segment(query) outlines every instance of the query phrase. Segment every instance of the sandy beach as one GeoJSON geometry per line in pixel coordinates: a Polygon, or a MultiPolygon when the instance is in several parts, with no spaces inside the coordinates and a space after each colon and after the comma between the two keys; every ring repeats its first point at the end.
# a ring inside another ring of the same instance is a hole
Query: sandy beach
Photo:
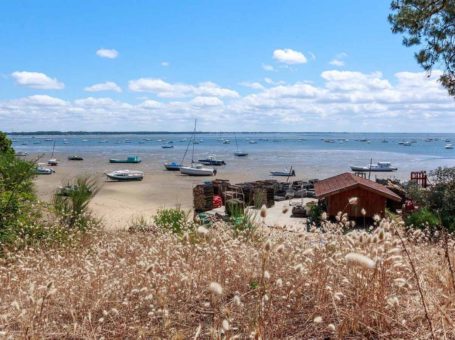
{"type": "MultiPolygon", "coordinates": [[[[35,185],[40,199],[50,201],[56,189],[77,176],[91,176],[97,180],[100,189],[90,205],[94,214],[102,219],[106,229],[125,229],[133,219],[141,216],[150,217],[159,209],[165,207],[169,208],[179,206],[184,209],[192,210],[192,190],[194,186],[206,180],[214,179],[214,177],[191,177],[182,175],[178,172],[166,172],[160,163],[154,162],[135,164],[110,164],[105,161],[95,157],[85,157],[83,161],[68,161],[64,155],[57,155],[61,161],[58,166],[54,168],[55,174],[36,176],[35,185]],[[144,181],[122,182],[108,181],[103,172],[118,169],[127,169],[126,168],[144,171],[144,181]]],[[[234,183],[243,181],[260,179],[251,172],[239,173],[222,171],[222,175],[216,177],[230,180],[234,183]]]]}

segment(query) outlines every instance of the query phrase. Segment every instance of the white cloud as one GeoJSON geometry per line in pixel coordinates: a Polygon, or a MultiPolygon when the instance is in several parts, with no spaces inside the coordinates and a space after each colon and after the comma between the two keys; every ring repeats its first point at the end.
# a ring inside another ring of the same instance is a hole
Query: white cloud
{"type": "Polygon", "coordinates": [[[341,52],[336,55],[335,58],[330,61],[329,64],[334,66],[339,67],[345,66],[345,62],[344,59],[349,55],[345,52],[341,52]]]}
{"type": "Polygon", "coordinates": [[[201,126],[208,130],[230,129],[259,130],[275,129],[288,131],[317,130],[322,131],[333,130],[356,131],[360,125],[363,130],[376,131],[450,131],[455,124],[455,106],[453,100],[437,81],[440,71],[436,71],[429,77],[423,72],[398,72],[387,80],[381,72],[366,73],[351,71],[330,70],[320,73],[321,84],[302,81],[291,83],[280,83],[270,80],[267,87],[253,89],[252,93],[241,96],[234,90],[220,87],[213,83],[187,84],[180,83],[172,84],[159,79],[129,84],[138,91],[159,94],[157,98],[140,98],[140,102],[115,100],[109,97],[101,98],[88,97],[69,101],[46,95],[39,95],[0,101],[0,120],[3,126],[26,130],[49,129],[67,129],[82,129],[119,130],[124,129],[124,121],[128,119],[130,129],[181,130],[188,129],[195,117],[201,122],[201,126]],[[184,99],[168,99],[170,94],[184,99]],[[224,96],[217,95],[227,93],[232,95],[224,96]]]}
{"type": "Polygon", "coordinates": [[[108,82],[100,83],[99,83],[86,87],[84,90],[88,92],[96,92],[107,91],[118,92],[122,92],[122,90],[115,82],[107,81],[108,82]]]}
{"type": "Polygon", "coordinates": [[[44,73],[36,72],[20,71],[16,71],[11,74],[17,84],[19,85],[36,89],[55,89],[59,90],[64,88],[64,83],[60,82],[55,78],[51,78],[44,73]]]}
{"type": "Polygon", "coordinates": [[[179,83],[172,84],[164,81],[165,80],[154,78],[141,78],[129,81],[129,89],[134,92],[148,92],[153,93],[160,97],[167,98],[178,98],[194,96],[211,96],[235,98],[240,96],[236,91],[229,89],[220,87],[216,84],[211,82],[205,82],[194,85],[179,83]]]}
{"type": "Polygon", "coordinates": [[[160,64],[162,65],[160,66],[166,67],[170,66],[170,63],[166,61],[162,61],[160,64]]]}
{"type": "Polygon", "coordinates": [[[345,62],[341,60],[337,59],[334,59],[330,61],[329,64],[335,66],[340,67],[345,65],[345,62]]]}
{"type": "Polygon", "coordinates": [[[241,85],[248,88],[259,90],[264,89],[264,87],[261,83],[257,82],[241,82],[240,85],[241,85]]]}
{"type": "Polygon", "coordinates": [[[109,49],[101,48],[103,49],[99,49],[96,51],[96,55],[102,58],[114,59],[118,57],[119,54],[117,50],[113,49],[109,49]]]}
{"type": "Polygon", "coordinates": [[[207,97],[199,96],[192,99],[191,102],[193,105],[202,107],[203,106],[218,106],[223,105],[223,101],[216,97],[207,97]]]}
{"type": "Polygon", "coordinates": [[[273,53],[273,58],[279,62],[281,63],[290,64],[302,64],[307,63],[307,59],[304,55],[303,53],[290,49],[276,49],[273,53]]]}
{"type": "Polygon", "coordinates": [[[266,64],[262,64],[262,66],[263,70],[271,72],[272,71],[274,71],[274,67],[272,65],[266,64]]]}

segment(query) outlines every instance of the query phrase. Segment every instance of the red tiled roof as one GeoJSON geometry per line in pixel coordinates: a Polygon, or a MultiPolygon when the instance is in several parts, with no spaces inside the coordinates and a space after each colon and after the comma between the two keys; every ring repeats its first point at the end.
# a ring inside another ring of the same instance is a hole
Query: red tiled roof
{"type": "Polygon", "coordinates": [[[380,184],[375,182],[350,173],[344,173],[339,175],[325,179],[315,183],[315,192],[317,197],[321,198],[333,195],[340,192],[352,189],[358,186],[377,193],[378,194],[392,200],[399,201],[402,199],[399,196],[384,186],[380,184]]]}

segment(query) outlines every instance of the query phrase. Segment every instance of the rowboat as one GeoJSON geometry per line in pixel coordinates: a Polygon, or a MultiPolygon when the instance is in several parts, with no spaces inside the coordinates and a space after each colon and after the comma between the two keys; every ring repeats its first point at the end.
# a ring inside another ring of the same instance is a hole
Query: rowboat
{"type": "Polygon", "coordinates": [[[127,159],[110,159],[109,162],[112,163],[140,163],[141,161],[140,157],[136,156],[128,156],[127,159]]]}
{"type": "Polygon", "coordinates": [[[110,179],[121,181],[140,181],[143,179],[144,175],[145,174],[141,171],[133,170],[116,170],[118,171],[114,171],[107,173],[104,174],[110,179]]]}

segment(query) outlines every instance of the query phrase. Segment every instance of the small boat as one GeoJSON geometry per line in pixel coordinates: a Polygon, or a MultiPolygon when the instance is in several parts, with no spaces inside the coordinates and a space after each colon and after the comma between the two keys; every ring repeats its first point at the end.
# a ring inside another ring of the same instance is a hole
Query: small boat
{"type": "Polygon", "coordinates": [[[165,149],[169,149],[174,148],[174,145],[162,145],[161,148],[165,149]]]}
{"type": "Polygon", "coordinates": [[[180,168],[180,172],[187,175],[194,176],[215,176],[217,172],[215,169],[209,168],[204,167],[202,164],[196,163],[192,163],[191,166],[181,166],[180,168]]]}
{"type": "Polygon", "coordinates": [[[227,139],[223,141],[223,144],[230,144],[230,140],[227,140],[227,139]]]}
{"type": "Polygon", "coordinates": [[[388,143],[388,140],[384,139],[383,138],[382,143],[388,143]]]}
{"type": "Polygon", "coordinates": [[[54,158],[52,158],[48,160],[47,164],[50,166],[57,166],[58,164],[58,160],[54,158]]]}
{"type": "Polygon", "coordinates": [[[205,159],[202,159],[198,160],[198,162],[204,165],[221,166],[226,164],[224,160],[217,160],[215,156],[212,155],[205,159]]]}
{"type": "Polygon", "coordinates": [[[365,166],[351,166],[351,170],[357,172],[390,172],[395,171],[398,169],[396,167],[392,167],[390,162],[377,162],[376,164],[372,164],[365,166]]]}
{"type": "Polygon", "coordinates": [[[82,161],[83,159],[83,157],[78,155],[72,155],[68,157],[68,160],[73,161],[82,161]]]}
{"type": "Polygon", "coordinates": [[[249,144],[257,144],[257,142],[253,140],[251,140],[250,139],[249,144]]]}
{"type": "Polygon", "coordinates": [[[248,153],[247,152],[237,151],[233,153],[235,154],[234,155],[238,157],[243,157],[248,156],[248,153]]]}
{"type": "Polygon", "coordinates": [[[454,149],[454,146],[453,145],[449,143],[450,144],[446,144],[445,147],[445,149],[454,149]]]}
{"type": "Polygon", "coordinates": [[[49,142],[54,140],[51,138],[47,138],[44,140],[49,142]]]}
{"type": "Polygon", "coordinates": [[[118,171],[114,171],[107,173],[104,174],[110,179],[121,181],[140,181],[143,179],[144,175],[145,174],[141,171],[133,170],[116,170],[118,171]]]}
{"type": "Polygon", "coordinates": [[[168,163],[164,163],[166,170],[171,171],[179,171],[182,166],[180,163],[174,162],[166,162],[168,163]]]}
{"type": "Polygon", "coordinates": [[[140,163],[141,161],[140,157],[136,156],[128,156],[127,159],[110,159],[109,162],[112,163],[140,163]]]}
{"type": "Polygon", "coordinates": [[[15,155],[19,157],[24,157],[28,155],[28,154],[27,152],[19,151],[20,152],[16,152],[15,155]]]}
{"type": "Polygon", "coordinates": [[[244,157],[248,155],[248,153],[241,150],[239,150],[237,139],[235,134],[236,151],[235,153],[234,151],[234,155],[238,157],[244,157]]]}
{"type": "Polygon", "coordinates": [[[35,173],[39,175],[50,175],[54,173],[55,171],[52,169],[45,167],[41,165],[38,165],[35,169],[35,173]]]}
{"type": "Polygon", "coordinates": [[[82,139],[82,142],[88,142],[88,140],[86,139],[82,139]]]}
{"type": "Polygon", "coordinates": [[[282,171],[272,171],[270,172],[272,176],[282,176],[287,177],[296,176],[295,170],[291,169],[286,169],[282,171]]]}

